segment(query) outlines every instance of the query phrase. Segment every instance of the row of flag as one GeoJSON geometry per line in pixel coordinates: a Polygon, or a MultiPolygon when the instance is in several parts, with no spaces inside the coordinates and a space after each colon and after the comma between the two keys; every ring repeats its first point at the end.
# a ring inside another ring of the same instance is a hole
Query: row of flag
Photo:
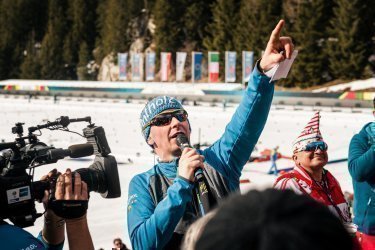
{"type": "MultiPolygon", "coordinates": [[[[155,67],[156,55],[153,51],[149,53],[146,53],[144,57],[142,53],[132,53],[130,58],[131,62],[131,81],[143,81],[144,75],[146,81],[155,81],[155,67]],[[145,66],[145,72],[143,71],[145,66]]],[[[212,83],[219,82],[220,67],[219,66],[220,52],[209,51],[208,54],[208,81],[212,83]]],[[[225,51],[225,82],[236,82],[236,67],[237,53],[232,51],[225,51]]],[[[160,77],[162,82],[166,82],[170,81],[172,65],[172,53],[168,52],[161,52],[160,64],[161,66],[161,73],[160,77]]],[[[192,82],[196,82],[202,79],[202,70],[203,52],[192,52],[191,79],[192,82]]],[[[254,53],[251,51],[242,51],[242,82],[248,82],[252,70],[254,58],[254,53]]],[[[176,52],[176,73],[175,80],[178,82],[185,81],[185,67],[187,56],[187,52],[176,52]]],[[[119,80],[128,80],[127,63],[128,65],[128,53],[118,53],[119,80]]]]}

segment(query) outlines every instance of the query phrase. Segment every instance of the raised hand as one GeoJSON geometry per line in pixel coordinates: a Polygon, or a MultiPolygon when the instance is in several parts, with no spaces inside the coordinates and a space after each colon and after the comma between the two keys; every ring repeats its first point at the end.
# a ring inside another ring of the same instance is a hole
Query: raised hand
{"type": "Polygon", "coordinates": [[[285,22],[284,20],[280,20],[272,32],[266,48],[264,53],[260,62],[260,66],[262,70],[266,71],[271,69],[277,64],[283,61],[286,59],[290,59],[294,49],[294,46],[291,38],[289,37],[280,36],[283,27],[285,22]]]}

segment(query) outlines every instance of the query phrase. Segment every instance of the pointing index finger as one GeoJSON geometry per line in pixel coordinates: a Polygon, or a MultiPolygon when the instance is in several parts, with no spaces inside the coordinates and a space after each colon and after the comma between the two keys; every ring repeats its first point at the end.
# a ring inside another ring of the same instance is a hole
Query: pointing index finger
{"type": "Polygon", "coordinates": [[[271,43],[278,39],[280,37],[281,31],[283,27],[285,22],[284,20],[280,20],[278,24],[277,24],[275,28],[272,32],[270,39],[270,41],[271,43]]]}

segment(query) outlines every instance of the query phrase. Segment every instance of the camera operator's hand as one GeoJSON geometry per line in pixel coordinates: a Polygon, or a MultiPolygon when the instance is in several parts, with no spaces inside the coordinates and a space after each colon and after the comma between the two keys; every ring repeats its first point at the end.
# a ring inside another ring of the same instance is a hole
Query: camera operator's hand
{"type": "MultiPolygon", "coordinates": [[[[55,245],[61,244],[64,240],[64,227],[66,221],[66,227],[70,249],[94,249],[87,223],[86,213],[81,217],[73,219],[65,219],[58,216],[50,209],[48,207],[49,198],[51,196],[49,191],[46,191],[43,199],[43,203],[46,208],[44,228],[42,232],[43,238],[47,243],[55,245]]],[[[59,173],[55,168],[45,176],[40,179],[43,180],[50,181],[56,178],[56,186],[51,188],[56,200],[88,200],[88,195],[87,184],[81,180],[80,174],[75,173],[74,178],[74,183],[72,183],[72,172],[68,168],[64,174],[59,173]]]]}
{"type": "MultiPolygon", "coordinates": [[[[46,190],[42,201],[46,211],[44,215],[44,225],[42,233],[43,240],[50,244],[55,245],[61,244],[64,241],[65,221],[64,219],[58,216],[50,209],[48,209],[48,202],[50,195],[50,191],[46,190]]],[[[52,181],[50,180],[55,179],[62,174],[55,169],[47,173],[49,174],[44,176],[40,179],[46,181],[52,181]]]]}
{"type": "Polygon", "coordinates": [[[82,181],[79,173],[75,173],[74,176],[74,183],[72,183],[72,173],[70,169],[67,169],[65,174],[59,176],[56,183],[55,199],[58,200],[88,200],[88,195],[87,184],[83,181],[82,181]],[[74,189],[73,191],[73,187],[74,185],[74,189]]]}
{"type": "MultiPolygon", "coordinates": [[[[56,183],[56,189],[55,196],[56,200],[88,200],[88,193],[87,184],[81,180],[79,173],[74,173],[74,183],[72,183],[72,173],[70,169],[67,169],[65,174],[59,176],[56,183]]],[[[92,241],[87,222],[86,213],[82,217],[71,219],[66,219],[66,225],[69,244],[69,249],[94,249],[92,241]]]]}
{"type": "Polygon", "coordinates": [[[179,160],[178,175],[192,182],[194,181],[194,171],[198,168],[204,168],[204,156],[199,154],[194,148],[184,148],[184,149],[179,160]]]}

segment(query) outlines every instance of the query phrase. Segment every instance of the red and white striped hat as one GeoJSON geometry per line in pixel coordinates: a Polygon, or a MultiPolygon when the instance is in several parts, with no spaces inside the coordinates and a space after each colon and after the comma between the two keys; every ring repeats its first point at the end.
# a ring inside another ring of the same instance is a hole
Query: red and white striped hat
{"type": "Polygon", "coordinates": [[[323,141],[323,137],[322,136],[319,127],[320,123],[320,118],[319,111],[317,111],[314,115],[312,119],[310,120],[296,140],[294,141],[293,146],[293,153],[303,151],[305,150],[307,144],[318,141],[323,141]]]}

